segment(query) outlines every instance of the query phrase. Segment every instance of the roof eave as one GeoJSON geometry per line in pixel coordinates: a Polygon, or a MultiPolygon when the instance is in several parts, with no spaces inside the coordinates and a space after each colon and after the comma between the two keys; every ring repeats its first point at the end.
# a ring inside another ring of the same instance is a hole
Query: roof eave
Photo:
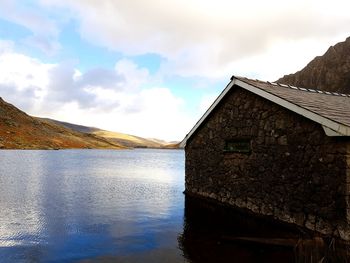
{"type": "Polygon", "coordinates": [[[228,92],[235,84],[235,80],[237,80],[233,77],[232,76],[231,80],[226,87],[216,99],[213,103],[204,114],[190,131],[181,142],[180,145],[180,147],[184,148],[186,145],[187,141],[194,133],[204,121],[216,107],[220,102],[223,98],[228,92]]]}
{"type": "Polygon", "coordinates": [[[326,126],[322,125],[323,128],[326,135],[331,137],[340,136],[349,136],[350,131],[349,127],[342,125],[339,126],[339,130],[334,130],[326,126]]]}

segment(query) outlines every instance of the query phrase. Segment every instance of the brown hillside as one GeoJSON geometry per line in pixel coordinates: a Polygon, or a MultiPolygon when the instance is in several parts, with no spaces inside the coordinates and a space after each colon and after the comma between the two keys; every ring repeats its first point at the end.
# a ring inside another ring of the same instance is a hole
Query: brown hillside
{"type": "Polygon", "coordinates": [[[331,46],[323,56],[319,56],[314,59],[303,69],[293,74],[286,75],[278,80],[277,82],[306,88],[313,88],[321,90],[331,91],[345,93],[350,93],[350,37],[343,42],[339,43],[334,46],[331,46]]]}
{"type": "Polygon", "coordinates": [[[78,132],[56,124],[48,121],[30,116],[0,98],[0,148],[9,149],[55,149],[78,148],[120,149],[126,148],[117,144],[95,135],[78,132]]]}

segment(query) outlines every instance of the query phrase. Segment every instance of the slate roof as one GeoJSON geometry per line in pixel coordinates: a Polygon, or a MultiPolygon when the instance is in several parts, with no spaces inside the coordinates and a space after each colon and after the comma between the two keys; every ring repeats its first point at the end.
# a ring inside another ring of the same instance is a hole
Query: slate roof
{"type": "Polygon", "coordinates": [[[306,89],[278,83],[267,82],[240,77],[232,76],[231,81],[202,117],[185,137],[180,146],[184,147],[187,141],[210,114],[213,109],[218,105],[228,92],[229,90],[238,86],[296,113],[301,115],[322,125],[325,131],[328,136],[350,136],[350,94],[344,94],[332,92],[322,91],[314,89],[306,89]]]}
{"type": "Polygon", "coordinates": [[[319,115],[344,125],[350,126],[350,94],[346,94],[331,92],[327,92],[314,89],[305,89],[283,84],[266,82],[239,77],[233,77],[244,82],[266,91],[292,103],[315,113],[319,115]]]}

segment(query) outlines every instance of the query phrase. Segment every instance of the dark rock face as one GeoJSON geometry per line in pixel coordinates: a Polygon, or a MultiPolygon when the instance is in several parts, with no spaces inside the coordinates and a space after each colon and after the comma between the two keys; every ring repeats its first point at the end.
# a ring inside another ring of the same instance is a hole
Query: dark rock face
{"type": "Polygon", "coordinates": [[[186,193],[198,195],[214,199],[235,206],[248,209],[256,213],[271,216],[277,219],[309,228],[325,234],[332,234],[339,235],[345,239],[350,239],[348,219],[348,199],[350,180],[350,140],[346,137],[329,137],[325,135],[322,126],[249,92],[235,86],[226,96],[192,137],[187,142],[186,149],[186,193]],[[225,145],[231,140],[244,140],[250,142],[250,153],[241,153],[225,151],[225,145]]]}
{"type": "Polygon", "coordinates": [[[286,75],[278,80],[277,82],[306,88],[313,88],[321,90],[332,91],[346,93],[350,93],[350,37],[344,41],[330,47],[326,53],[322,56],[317,57],[310,62],[305,68],[293,74],[286,75]]]}

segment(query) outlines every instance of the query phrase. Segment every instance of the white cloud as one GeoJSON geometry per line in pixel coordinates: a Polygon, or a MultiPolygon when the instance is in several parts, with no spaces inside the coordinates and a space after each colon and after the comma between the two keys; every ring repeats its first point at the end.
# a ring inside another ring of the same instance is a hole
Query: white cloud
{"type": "Polygon", "coordinates": [[[24,1],[4,0],[0,1],[1,6],[0,11],[0,15],[2,19],[7,20],[28,29],[32,32],[32,35],[27,37],[22,40],[22,44],[32,46],[41,50],[47,55],[52,55],[56,53],[61,47],[57,40],[59,32],[59,29],[57,24],[53,19],[49,18],[47,14],[38,8],[30,5],[30,3],[24,1]]]}
{"type": "Polygon", "coordinates": [[[23,55],[16,53],[5,53],[0,55],[0,81],[2,84],[15,85],[20,91],[30,86],[42,87],[47,85],[48,81],[47,72],[55,66],[52,64],[42,64],[39,60],[23,55]]]}
{"type": "Polygon", "coordinates": [[[1,9],[0,13],[3,18],[15,23],[23,26],[30,29],[33,32],[39,35],[57,35],[58,31],[57,25],[50,19],[49,19],[42,13],[36,8],[32,7],[28,4],[21,3],[20,1],[6,0],[1,0],[1,9]]]}
{"type": "Polygon", "coordinates": [[[39,109],[39,106],[47,92],[45,88],[49,82],[48,72],[55,65],[49,64],[44,64],[37,60],[8,50],[0,55],[0,96],[1,96],[25,110],[30,109],[34,111],[39,109]]]}
{"type": "Polygon", "coordinates": [[[151,79],[148,71],[145,67],[140,69],[136,64],[131,61],[127,59],[121,59],[116,63],[115,68],[116,72],[124,76],[125,80],[128,84],[127,86],[128,90],[133,90],[137,89],[141,85],[147,83],[151,79]]]}
{"type": "MultiPolygon", "coordinates": [[[[263,80],[274,81],[286,74],[290,74],[302,69],[304,67],[317,55],[323,55],[330,45],[337,43],[337,41],[327,43],[321,43],[311,39],[305,39],[298,41],[277,41],[267,49],[264,53],[252,56],[248,56],[244,58],[229,63],[229,67],[234,74],[238,76],[243,76],[263,80]]],[[[226,74],[229,74],[228,70],[226,74]]]]}
{"type": "Polygon", "coordinates": [[[12,41],[6,40],[0,40],[0,54],[12,51],[13,49],[14,43],[12,41]]]}
{"type": "MultiPolygon", "coordinates": [[[[349,2],[344,0],[334,0],[331,5],[328,1],[305,0],[287,1],[268,0],[264,1],[230,1],[226,0],[212,1],[187,0],[171,1],[160,1],[156,0],[142,1],[135,0],[125,1],[104,0],[98,1],[79,0],[75,1],[42,0],[43,5],[57,7],[68,8],[79,22],[81,35],[93,43],[131,55],[137,55],[147,53],[155,53],[165,57],[169,62],[162,66],[164,71],[185,76],[223,76],[232,71],[231,63],[252,57],[264,59],[263,53],[270,51],[272,46],[290,47],[290,43],[297,46],[306,38],[315,46],[315,50],[319,50],[322,42],[327,42],[327,45],[343,39],[349,33],[348,28],[350,21],[347,11],[350,7],[349,2]]],[[[286,74],[290,68],[283,65],[277,65],[270,63],[269,67],[271,72],[283,68],[286,74]]],[[[275,52],[270,52],[270,56],[275,59],[279,54],[275,52]]],[[[292,49],[287,52],[296,53],[301,49],[292,49]]],[[[269,63],[269,59],[259,63],[269,63]]],[[[312,56],[318,55],[314,50],[312,56]]],[[[254,63],[251,68],[255,67],[254,63]]]]}
{"type": "Polygon", "coordinates": [[[142,88],[142,84],[148,82],[151,77],[146,69],[137,67],[132,61],[124,60],[117,62],[114,70],[94,69],[84,73],[77,71],[72,64],[47,64],[27,56],[12,52],[0,53],[0,96],[11,103],[33,115],[53,118],[64,121],[98,127],[110,130],[128,133],[146,137],[154,137],[169,140],[180,140],[193,122],[182,110],[183,106],[183,101],[172,93],[169,89],[164,87],[142,88]]]}
{"type": "Polygon", "coordinates": [[[131,133],[136,135],[141,134],[146,137],[151,137],[160,138],[168,140],[178,140],[182,138],[188,130],[192,124],[192,120],[181,110],[183,106],[184,102],[173,94],[169,89],[165,88],[154,87],[154,88],[143,90],[133,95],[130,105],[124,105],[112,113],[110,114],[115,117],[110,119],[117,123],[111,123],[111,121],[104,123],[100,125],[110,129],[114,126],[119,126],[118,130],[131,133]],[[139,109],[135,111],[130,111],[130,107],[136,107],[139,109]]]}

